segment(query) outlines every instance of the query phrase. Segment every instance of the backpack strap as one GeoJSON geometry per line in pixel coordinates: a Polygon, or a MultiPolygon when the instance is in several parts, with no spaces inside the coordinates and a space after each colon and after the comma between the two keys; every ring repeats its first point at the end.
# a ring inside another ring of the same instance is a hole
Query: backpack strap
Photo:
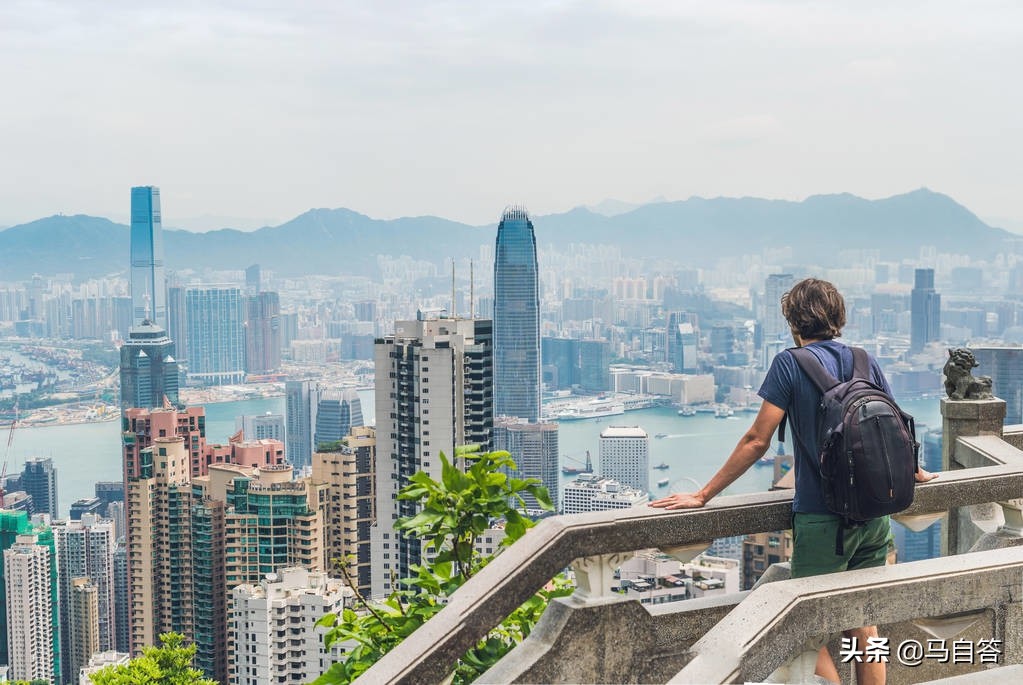
{"type": "Polygon", "coordinates": [[[822,394],[840,384],[840,381],[830,374],[824,367],[820,360],[809,350],[805,348],[791,348],[790,350],[798,364],[803,371],[810,379],[822,394]]]}
{"type": "Polygon", "coordinates": [[[858,378],[867,380],[871,380],[871,372],[869,355],[864,349],[856,347],[850,347],[853,354],[854,367],[853,370],[853,378],[858,378]]]}

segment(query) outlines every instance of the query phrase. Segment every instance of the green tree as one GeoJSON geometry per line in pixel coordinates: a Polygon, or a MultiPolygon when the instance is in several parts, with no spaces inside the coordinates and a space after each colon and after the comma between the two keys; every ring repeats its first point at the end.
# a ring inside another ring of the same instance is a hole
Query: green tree
{"type": "Polygon", "coordinates": [[[192,663],[195,652],[195,645],[183,645],[184,636],[176,633],[165,633],[160,636],[161,646],[150,646],[143,649],[143,654],[126,664],[106,667],[89,676],[95,685],[217,685],[216,681],[204,677],[201,671],[192,667],[192,663]]]}
{"type": "MultiPolygon", "coordinates": [[[[509,476],[517,467],[507,452],[480,453],[477,446],[456,447],[454,464],[441,454],[442,470],[440,483],[423,472],[415,473],[397,498],[419,503],[419,514],[397,521],[396,528],[404,534],[422,541],[424,551],[435,553],[431,561],[411,568],[413,576],[400,581],[404,587],[393,591],[382,603],[371,603],[361,596],[357,598],[365,610],[362,614],[347,608],[339,617],[329,613],[320,623],[331,628],[325,637],[328,646],[339,640],[354,643],[345,660],[334,664],[314,685],[332,685],[351,682],[443,608],[445,600],[492,559],[480,553],[474,543],[495,521],[503,519],[506,536],[500,546],[512,545],[535,523],[518,511],[525,508],[524,495],[528,493],[546,510],[554,509],[547,491],[537,479],[520,479],[509,476]]],[[[571,588],[566,578],[558,576],[549,587],[537,593],[462,657],[454,667],[454,683],[469,683],[497,662],[505,653],[528,636],[551,598],[570,594],[571,588]]],[[[342,572],[351,583],[346,567],[341,565],[342,572]]]]}

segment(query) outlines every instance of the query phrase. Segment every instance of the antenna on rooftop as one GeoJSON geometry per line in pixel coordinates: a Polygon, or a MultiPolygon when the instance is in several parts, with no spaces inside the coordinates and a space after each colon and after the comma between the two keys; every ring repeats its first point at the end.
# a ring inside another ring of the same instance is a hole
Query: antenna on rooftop
{"type": "Polygon", "coordinates": [[[456,307],[456,297],[455,274],[455,258],[452,256],[451,287],[451,318],[457,318],[456,307]]]}
{"type": "Polygon", "coordinates": [[[475,310],[474,287],[474,262],[470,258],[470,319],[475,319],[475,310]]]}

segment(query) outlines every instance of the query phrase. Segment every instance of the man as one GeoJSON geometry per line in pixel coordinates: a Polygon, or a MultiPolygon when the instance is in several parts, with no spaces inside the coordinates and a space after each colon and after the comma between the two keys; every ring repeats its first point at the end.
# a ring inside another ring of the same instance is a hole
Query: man
{"type": "MultiPolygon", "coordinates": [[[[795,493],[793,499],[793,553],[791,561],[792,577],[797,578],[845,570],[884,566],[892,534],[888,516],[874,519],[861,526],[844,530],[844,555],[835,554],[835,541],[842,523],[840,517],[830,512],[825,505],[816,448],[818,441],[816,430],[820,392],[800,368],[793,354],[787,349],[776,356],[758,393],[763,400],[759,413],[724,465],[698,492],[671,495],[654,501],[651,506],[668,509],[700,508],[738,478],[766,453],[776,428],[786,415],[794,441],[795,493]]],[[[832,283],[810,277],[798,283],[781,299],[782,313],[789,325],[796,346],[810,349],[829,373],[841,381],[852,378],[853,360],[852,349],[836,341],[846,321],[844,300],[832,283]]],[[[857,684],[884,684],[886,675],[885,663],[856,663],[857,684]]],[[[839,676],[827,648],[823,646],[818,656],[816,674],[837,683],[839,676]]],[[[871,358],[870,371],[871,381],[890,395],[891,390],[875,359],[871,358]]],[[[846,636],[855,638],[861,646],[878,633],[875,626],[846,631],[846,636]]],[[[916,475],[917,482],[924,482],[938,476],[919,469],[916,475]]]]}

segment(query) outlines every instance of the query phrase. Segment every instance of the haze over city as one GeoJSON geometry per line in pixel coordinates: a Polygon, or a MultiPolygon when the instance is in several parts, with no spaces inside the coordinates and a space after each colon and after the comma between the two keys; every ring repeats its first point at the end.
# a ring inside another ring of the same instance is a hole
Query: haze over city
{"type": "Polygon", "coordinates": [[[494,223],[504,205],[524,202],[536,215],[612,198],[629,202],[717,195],[799,199],[818,193],[848,192],[876,199],[926,186],[954,197],[994,226],[1023,227],[1013,164],[1023,156],[1019,90],[1007,87],[1023,57],[1023,8],[1012,2],[819,3],[815,2],[530,2],[469,6],[440,2],[345,5],[330,2],[294,3],[5,2],[0,9],[0,53],[5,91],[0,127],[5,163],[0,174],[0,227],[59,213],[100,215],[126,223],[125,187],[148,182],[165,188],[165,225],[197,230],[228,226],[245,229],[283,222],[312,207],[348,207],[377,218],[431,214],[475,224],[494,223]]]}

